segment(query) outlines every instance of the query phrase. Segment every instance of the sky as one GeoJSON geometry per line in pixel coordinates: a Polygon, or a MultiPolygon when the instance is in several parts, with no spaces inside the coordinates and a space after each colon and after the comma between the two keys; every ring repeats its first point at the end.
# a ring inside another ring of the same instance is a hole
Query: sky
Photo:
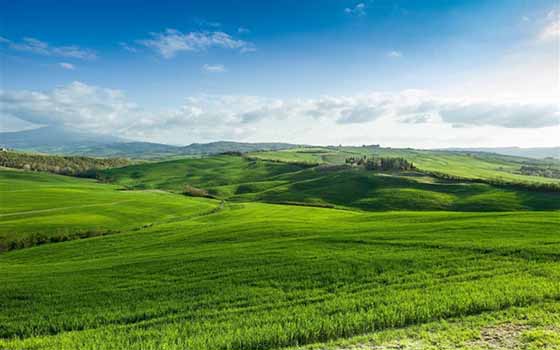
{"type": "Polygon", "coordinates": [[[22,0],[3,2],[0,19],[0,131],[15,131],[43,126],[60,126],[136,140],[182,145],[221,140],[252,142],[287,142],[324,145],[380,144],[393,147],[437,148],[442,147],[559,146],[560,127],[560,3],[556,0],[442,0],[434,1],[374,0],[194,1],[22,0]]]}

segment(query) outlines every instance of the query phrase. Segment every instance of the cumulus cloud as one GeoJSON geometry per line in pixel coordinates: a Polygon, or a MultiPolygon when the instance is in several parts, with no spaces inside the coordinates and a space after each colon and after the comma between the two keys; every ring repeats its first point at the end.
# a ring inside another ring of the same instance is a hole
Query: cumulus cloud
{"type": "Polygon", "coordinates": [[[544,28],[541,31],[538,38],[542,41],[560,40],[560,13],[552,9],[547,15],[544,28]]]}
{"type": "Polygon", "coordinates": [[[48,92],[26,91],[0,92],[0,102],[3,107],[1,113],[6,116],[18,118],[30,123],[44,125],[63,125],[98,131],[103,130],[119,129],[125,127],[130,120],[126,119],[130,116],[138,117],[139,109],[133,104],[127,101],[122,91],[91,86],[77,81],[66,86],[60,87],[48,92]]]}
{"type": "Polygon", "coordinates": [[[537,128],[560,125],[560,110],[558,104],[536,104],[513,102],[500,102],[474,101],[472,102],[453,102],[443,103],[438,107],[438,112],[443,122],[450,123],[457,126],[472,126],[489,125],[500,126],[508,128],[537,128]]]}
{"type": "Polygon", "coordinates": [[[255,47],[252,43],[242,40],[236,39],[224,32],[219,31],[211,32],[197,32],[183,33],[174,29],[167,29],[162,33],[150,33],[151,38],[137,41],[138,44],[145,46],[153,50],[165,58],[172,58],[179,52],[183,51],[198,52],[206,50],[214,47],[219,48],[237,50],[242,53],[246,52],[255,51],[255,47]]]}
{"type": "Polygon", "coordinates": [[[48,43],[32,37],[26,37],[20,42],[15,42],[6,38],[0,38],[0,43],[7,45],[9,48],[17,51],[28,52],[35,54],[46,56],[50,56],[70,58],[78,59],[91,60],[97,58],[97,55],[94,50],[82,48],[76,45],[64,46],[53,46],[48,43]]]}
{"type": "Polygon", "coordinates": [[[69,70],[75,70],[76,67],[73,64],[65,62],[60,62],[59,65],[61,68],[69,70]]]}
{"type": "Polygon", "coordinates": [[[365,12],[366,6],[364,3],[359,3],[352,7],[348,7],[344,9],[344,12],[351,15],[362,16],[366,15],[366,10],[365,12]]]}
{"type": "Polygon", "coordinates": [[[205,71],[211,73],[222,73],[226,72],[226,69],[224,65],[220,64],[204,64],[202,68],[205,71]]]}
{"type": "Polygon", "coordinates": [[[276,139],[289,139],[293,137],[293,125],[298,125],[298,131],[319,138],[330,130],[342,133],[352,129],[352,133],[376,129],[376,123],[384,123],[436,127],[443,125],[465,127],[497,127],[513,129],[537,129],[560,125],[559,106],[557,102],[545,104],[499,101],[489,101],[442,98],[423,91],[403,91],[399,93],[373,93],[351,96],[327,96],[311,99],[278,99],[255,96],[201,95],[189,97],[178,107],[153,111],[147,110],[130,101],[122,91],[75,82],[46,92],[28,91],[0,92],[0,102],[3,106],[0,117],[23,120],[28,123],[44,125],[62,125],[102,133],[111,133],[118,136],[152,140],[166,140],[165,135],[172,133],[176,143],[178,135],[183,135],[186,142],[225,139],[241,139],[258,135],[277,135],[276,139]]]}
{"type": "Polygon", "coordinates": [[[402,52],[394,50],[393,50],[387,53],[388,58],[389,57],[394,58],[401,58],[402,56],[402,52]]]}

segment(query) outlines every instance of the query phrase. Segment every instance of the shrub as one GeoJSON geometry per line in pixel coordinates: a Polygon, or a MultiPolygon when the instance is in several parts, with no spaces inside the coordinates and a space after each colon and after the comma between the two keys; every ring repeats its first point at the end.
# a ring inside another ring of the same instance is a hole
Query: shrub
{"type": "Polygon", "coordinates": [[[185,185],[185,186],[182,193],[189,196],[196,197],[211,197],[208,192],[207,190],[202,189],[189,185],[185,185]]]}

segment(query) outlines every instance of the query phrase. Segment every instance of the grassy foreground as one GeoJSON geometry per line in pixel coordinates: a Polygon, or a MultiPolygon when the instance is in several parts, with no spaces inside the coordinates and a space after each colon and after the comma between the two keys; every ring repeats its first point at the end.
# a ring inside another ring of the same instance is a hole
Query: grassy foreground
{"type": "Polygon", "coordinates": [[[45,245],[0,254],[0,349],[265,349],[299,346],[443,320],[546,303],[556,304],[560,299],[559,212],[469,213],[433,212],[370,213],[252,203],[228,205],[218,212],[160,224],[138,231],[45,245]]]}

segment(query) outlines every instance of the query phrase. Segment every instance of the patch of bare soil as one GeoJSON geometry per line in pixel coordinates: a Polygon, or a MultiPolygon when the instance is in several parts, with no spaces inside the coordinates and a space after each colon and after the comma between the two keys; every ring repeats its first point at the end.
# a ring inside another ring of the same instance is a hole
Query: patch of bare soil
{"type": "Polygon", "coordinates": [[[396,340],[381,345],[363,344],[358,344],[347,347],[340,348],[337,350],[421,350],[425,349],[425,345],[419,341],[412,341],[408,340],[404,341],[396,340]]]}
{"type": "Polygon", "coordinates": [[[523,349],[522,336],[523,332],[530,330],[529,326],[510,323],[506,323],[481,329],[479,338],[465,343],[458,347],[451,345],[436,344],[429,342],[427,343],[420,340],[404,339],[406,340],[394,340],[381,345],[365,344],[359,344],[337,348],[339,350],[418,350],[433,349],[444,350],[465,349],[488,350],[519,350],[523,349]]]}
{"type": "Polygon", "coordinates": [[[467,343],[467,349],[470,346],[477,349],[494,350],[516,350],[522,348],[522,343],[520,339],[523,332],[529,329],[528,326],[509,323],[499,325],[485,328],[482,328],[480,339],[467,343]]]}

